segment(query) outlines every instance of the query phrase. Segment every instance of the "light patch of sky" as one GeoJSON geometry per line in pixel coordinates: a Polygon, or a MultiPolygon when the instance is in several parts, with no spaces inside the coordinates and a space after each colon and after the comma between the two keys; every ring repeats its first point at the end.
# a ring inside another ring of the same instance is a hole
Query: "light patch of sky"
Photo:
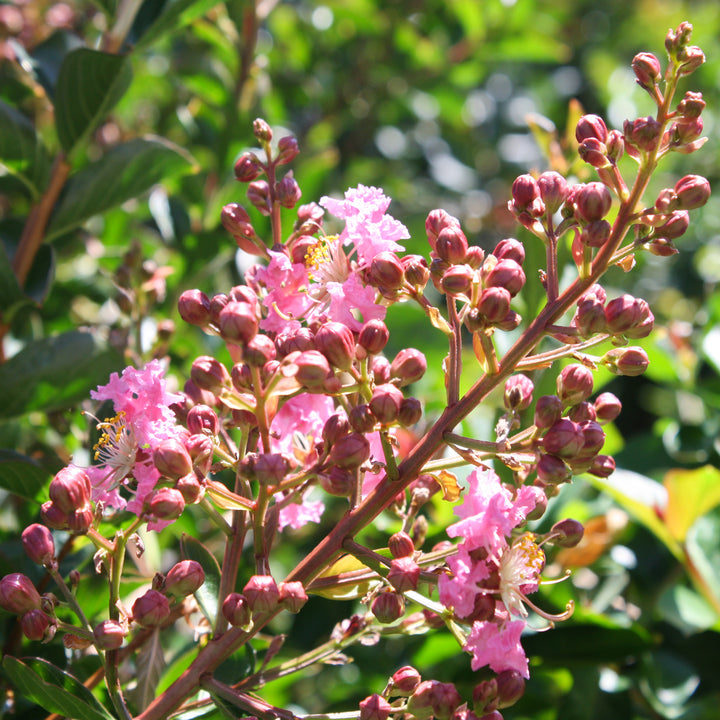
{"type": "Polygon", "coordinates": [[[468,126],[475,127],[481,125],[491,119],[497,113],[496,101],[490,93],[482,89],[478,89],[470,92],[467,97],[462,109],[462,119],[468,126]]]}
{"type": "Polygon", "coordinates": [[[577,94],[582,89],[582,78],[581,74],[577,68],[569,66],[565,66],[560,68],[553,72],[551,78],[556,92],[564,97],[569,97],[577,94]]]}
{"type": "Polygon", "coordinates": [[[519,95],[510,100],[507,104],[505,112],[507,119],[517,127],[527,127],[527,119],[528,115],[536,113],[537,109],[535,102],[529,96],[519,95]]]}
{"type": "Polygon", "coordinates": [[[320,5],[312,11],[311,22],[316,29],[322,31],[327,30],[332,26],[334,18],[333,12],[328,6],[320,5]]]}
{"type": "Polygon", "coordinates": [[[435,120],[439,114],[440,108],[438,101],[432,95],[418,91],[413,93],[410,103],[411,108],[418,118],[422,120],[435,120]]]}
{"type": "Polygon", "coordinates": [[[542,161],[542,156],[534,140],[530,134],[510,133],[501,137],[498,143],[498,151],[504,161],[526,166],[534,165],[542,161]]]}
{"type": "Polygon", "coordinates": [[[434,155],[430,159],[430,171],[433,178],[437,183],[457,192],[465,192],[473,188],[476,182],[476,175],[474,170],[461,162],[449,153],[442,152],[434,155]]]}

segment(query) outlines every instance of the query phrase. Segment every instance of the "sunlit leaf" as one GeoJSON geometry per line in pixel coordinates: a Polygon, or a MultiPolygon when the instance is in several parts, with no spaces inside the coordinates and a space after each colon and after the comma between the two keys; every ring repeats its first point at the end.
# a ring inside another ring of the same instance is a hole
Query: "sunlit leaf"
{"type": "Polygon", "coordinates": [[[665,514],[665,521],[668,528],[674,538],[681,542],[685,539],[687,532],[697,519],[720,504],[720,469],[708,465],[693,470],[675,469],[666,473],[663,483],[668,492],[668,502],[665,514]]]}
{"type": "Polygon", "coordinates": [[[315,579],[307,589],[309,593],[336,600],[354,599],[364,597],[371,589],[379,584],[379,580],[368,577],[372,571],[353,555],[343,555],[315,579]]]}

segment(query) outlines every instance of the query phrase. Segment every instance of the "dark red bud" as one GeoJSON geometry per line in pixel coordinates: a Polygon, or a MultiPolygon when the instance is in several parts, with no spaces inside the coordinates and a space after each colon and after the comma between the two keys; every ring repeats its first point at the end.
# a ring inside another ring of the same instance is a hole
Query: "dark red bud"
{"type": "Polygon", "coordinates": [[[307,594],[301,582],[297,581],[281,582],[279,586],[279,600],[282,607],[292,613],[298,613],[308,600],[307,594]]]}
{"type": "Polygon", "coordinates": [[[237,180],[243,182],[250,182],[259,177],[263,169],[262,164],[255,154],[251,152],[245,152],[239,157],[234,166],[234,172],[237,180]]]}
{"type": "Polygon", "coordinates": [[[598,422],[610,422],[616,419],[619,415],[622,409],[622,405],[619,399],[613,394],[609,392],[604,392],[599,395],[594,402],[598,422]]]}
{"type": "Polygon", "coordinates": [[[389,339],[389,331],[386,325],[382,320],[376,319],[368,321],[364,324],[360,331],[358,339],[358,344],[366,350],[370,354],[376,354],[382,351],[386,345],[389,339]]]}
{"type": "Polygon", "coordinates": [[[358,467],[368,460],[370,456],[370,446],[368,441],[365,436],[359,433],[350,433],[342,438],[335,444],[331,448],[328,460],[329,463],[345,469],[352,469],[358,467]]]}
{"type": "Polygon", "coordinates": [[[612,202],[612,198],[610,192],[606,186],[599,182],[593,182],[579,186],[575,194],[574,199],[578,214],[581,218],[587,222],[591,222],[603,219],[610,209],[612,202]]]}
{"type": "Polygon", "coordinates": [[[178,489],[167,487],[163,487],[154,492],[150,501],[149,512],[155,519],[164,521],[177,519],[182,513],[185,506],[185,502],[182,494],[178,489]]]}
{"type": "Polygon", "coordinates": [[[687,210],[694,209],[705,205],[710,196],[711,191],[709,181],[702,176],[688,175],[679,180],[676,184],[674,189],[681,208],[687,210]]]}
{"type": "Polygon", "coordinates": [[[632,68],[636,76],[638,83],[644,88],[651,88],[661,79],[661,68],[659,60],[654,54],[643,52],[636,55],[632,62],[632,68]]]}
{"type": "Polygon", "coordinates": [[[405,604],[403,596],[395,592],[387,591],[381,593],[375,597],[371,605],[371,610],[377,621],[383,624],[391,623],[399,619],[405,613],[405,604]]]}
{"type": "Polygon", "coordinates": [[[299,201],[302,194],[299,186],[293,175],[293,171],[289,171],[280,181],[276,183],[275,190],[276,197],[281,206],[287,208],[293,208],[299,201]]]}
{"type": "Polygon", "coordinates": [[[516,261],[509,259],[500,259],[490,271],[485,278],[485,284],[486,288],[493,287],[498,287],[506,289],[512,297],[518,294],[526,282],[525,275],[522,268],[516,261]]]}
{"type": "Polygon", "coordinates": [[[201,565],[197,561],[191,560],[184,560],[177,563],[170,569],[165,577],[165,581],[163,590],[166,594],[179,599],[190,595],[196,592],[203,584],[205,580],[205,575],[201,565]]]}
{"type": "Polygon", "coordinates": [[[569,194],[569,188],[567,180],[561,175],[554,171],[548,171],[543,173],[538,177],[537,182],[540,192],[540,196],[550,214],[556,213],[567,199],[569,194]]]}
{"type": "Polygon", "coordinates": [[[461,265],[453,265],[444,273],[441,279],[440,286],[443,292],[451,296],[469,296],[472,287],[473,271],[468,265],[463,264],[461,265]]]}
{"type": "Polygon", "coordinates": [[[291,162],[300,152],[297,140],[294,136],[283,136],[278,142],[276,161],[278,165],[287,164],[291,162]]]}
{"type": "Polygon", "coordinates": [[[44,525],[34,523],[27,527],[22,533],[21,537],[23,546],[26,553],[31,560],[37,564],[43,565],[52,561],[55,555],[55,549],[53,537],[49,529],[44,525]]]}
{"type": "Polygon", "coordinates": [[[592,394],[594,381],[592,371],[588,368],[579,364],[572,364],[565,367],[561,372],[556,381],[558,393],[558,396],[565,406],[570,406],[575,405],[585,400],[592,394]]]}
{"type": "Polygon", "coordinates": [[[88,531],[92,524],[94,517],[93,512],[89,505],[84,508],[76,510],[73,512],[68,514],[68,528],[70,532],[77,535],[84,534],[88,531]]]}
{"type": "Polygon", "coordinates": [[[397,418],[399,424],[406,428],[416,424],[421,420],[423,411],[420,401],[417,398],[412,397],[408,398],[405,398],[401,403],[397,418]]]}
{"type": "Polygon", "coordinates": [[[579,453],[584,444],[584,439],[582,431],[578,425],[569,419],[562,418],[549,428],[543,439],[543,447],[547,453],[563,458],[573,458],[579,453]]]}
{"type": "Polygon", "coordinates": [[[360,711],[360,720],[386,720],[394,710],[389,702],[379,694],[374,694],[367,697],[359,703],[360,711]]]}
{"type": "Polygon", "coordinates": [[[395,672],[391,678],[390,687],[390,696],[407,696],[411,695],[421,682],[421,676],[419,672],[411,666],[404,666],[395,672]]]}
{"type": "Polygon", "coordinates": [[[143,627],[151,628],[159,626],[169,617],[170,613],[168,598],[157,590],[151,589],[134,601],[132,608],[132,616],[135,622],[143,627]]]}
{"type": "Polygon", "coordinates": [[[210,300],[204,293],[196,289],[183,291],[178,301],[178,308],[181,318],[187,323],[198,326],[206,326],[210,320],[210,300]]]}
{"type": "Polygon", "coordinates": [[[166,438],[160,442],[153,452],[153,463],[159,472],[163,475],[176,480],[192,471],[192,461],[188,452],[183,443],[174,438],[166,438]]]}
{"type": "Polygon", "coordinates": [[[41,505],[40,514],[40,518],[43,524],[49,528],[55,530],[66,530],[68,527],[68,513],[63,512],[57,505],[51,501],[47,501],[41,505]]]}
{"type": "Polygon", "coordinates": [[[4,576],[0,581],[0,607],[9,612],[20,615],[29,611],[40,608],[41,604],[41,598],[32,581],[26,576],[20,573],[15,573],[4,576]]]}
{"type": "Polygon", "coordinates": [[[113,620],[105,620],[94,627],[93,634],[96,642],[99,647],[105,650],[115,650],[120,648],[123,644],[126,633],[126,630],[120,622],[113,620]]]}
{"type": "Polygon", "coordinates": [[[412,556],[415,550],[414,544],[411,537],[403,530],[392,535],[389,540],[389,549],[394,558],[398,558],[412,556]]]}
{"type": "Polygon", "coordinates": [[[333,366],[346,371],[351,368],[355,355],[355,339],[353,333],[347,325],[338,322],[330,321],[320,326],[315,335],[315,343],[317,350],[321,352],[333,366]]]}
{"type": "Polygon", "coordinates": [[[402,593],[411,590],[416,590],[420,576],[420,566],[409,556],[392,559],[387,578],[395,590],[402,593]]]}
{"type": "Polygon", "coordinates": [[[251,620],[251,614],[247,599],[241,593],[231,593],[224,600],[222,606],[222,611],[223,615],[230,625],[237,627],[247,627],[251,620]]]}
{"type": "Polygon", "coordinates": [[[593,460],[591,465],[587,471],[588,472],[596,477],[605,478],[609,477],[615,470],[616,466],[615,460],[610,455],[597,455],[593,460]]]}
{"type": "Polygon", "coordinates": [[[535,410],[534,423],[538,428],[543,429],[550,427],[561,418],[564,407],[562,402],[556,395],[550,396],[541,396],[537,401],[535,410]]]}
{"type": "Polygon", "coordinates": [[[220,425],[218,417],[215,411],[209,406],[202,404],[197,404],[188,411],[187,420],[187,427],[191,434],[203,434],[211,436],[216,436],[220,429],[220,425]]]}
{"type": "Polygon", "coordinates": [[[441,230],[437,238],[435,250],[440,258],[452,264],[463,263],[468,250],[468,244],[467,239],[460,227],[451,225],[441,230]]]}
{"type": "Polygon", "coordinates": [[[626,347],[624,348],[616,348],[610,351],[603,356],[602,361],[614,374],[628,376],[636,376],[644,373],[649,365],[649,360],[646,352],[641,347],[626,347]]]}
{"type": "Polygon", "coordinates": [[[422,378],[427,369],[427,362],[423,353],[416,349],[412,348],[405,348],[400,351],[393,360],[390,366],[390,377],[396,379],[400,380],[400,385],[404,386],[415,382],[422,378]]]}
{"type": "Polygon", "coordinates": [[[504,287],[490,287],[483,290],[480,297],[477,308],[478,312],[491,324],[502,322],[507,316],[510,311],[511,295],[509,291],[504,287]]]}
{"type": "Polygon", "coordinates": [[[230,376],[225,366],[213,357],[209,356],[200,356],[194,360],[191,369],[191,379],[194,384],[202,390],[206,390],[216,395],[220,393],[224,387],[228,387],[230,383],[230,376]]]}
{"type": "Polygon", "coordinates": [[[578,148],[578,152],[583,161],[596,168],[604,168],[609,166],[610,164],[607,154],[607,149],[606,144],[595,138],[589,138],[581,142],[578,148]]]}
{"type": "Polygon", "coordinates": [[[328,361],[323,354],[316,350],[309,350],[301,353],[294,361],[297,368],[296,378],[299,383],[311,389],[322,387],[325,381],[332,373],[328,361]]]}
{"type": "Polygon", "coordinates": [[[401,260],[404,271],[406,282],[418,291],[422,290],[429,280],[430,274],[427,262],[424,257],[417,255],[406,255],[401,260]]]}
{"type": "Polygon", "coordinates": [[[271,211],[271,203],[270,188],[268,184],[265,180],[256,180],[248,184],[247,195],[248,200],[264,215],[269,215],[271,211]]]}
{"type": "Polygon", "coordinates": [[[578,143],[582,143],[585,139],[594,138],[603,143],[607,141],[608,132],[607,127],[604,121],[599,115],[589,114],[581,117],[577,124],[575,135],[578,143]]]}
{"type": "Polygon", "coordinates": [[[20,625],[23,633],[29,640],[36,641],[49,642],[54,636],[57,625],[57,621],[49,616],[40,609],[33,609],[23,615],[20,620],[20,625]]]}
{"type": "Polygon", "coordinates": [[[513,238],[507,238],[500,241],[493,250],[492,255],[499,260],[507,259],[515,261],[518,265],[522,265],[525,259],[525,249],[523,244],[519,241],[513,238]]]}
{"type": "Polygon", "coordinates": [[[558,522],[550,529],[550,534],[556,536],[551,539],[553,543],[561,547],[569,548],[577,546],[584,534],[584,526],[579,522],[569,518],[558,522]]]}
{"type": "Polygon", "coordinates": [[[525,375],[519,373],[508,378],[505,384],[504,395],[504,403],[507,410],[524,410],[531,404],[534,387],[532,381],[525,375]]]}
{"type": "Polygon", "coordinates": [[[59,471],[52,480],[49,487],[49,498],[62,512],[70,514],[76,510],[85,508],[90,501],[91,493],[91,485],[89,477],[83,468],[71,465],[59,471]]]}
{"type": "Polygon", "coordinates": [[[498,707],[503,708],[512,706],[523,696],[525,689],[525,680],[521,674],[514,670],[504,670],[497,675],[498,700],[499,699],[498,707]]]}
{"type": "Polygon", "coordinates": [[[249,608],[255,613],[269,612],[275,610],[279,602],[279,590],[275,581],[270,575],[253,575],[243,589],[243,594],[247,600],[249,608]]]}
{"type": "Polygon", "coordinates": [[[333,466],[329,470],[318,475],[318,479],[323,490],[329,494],[338,497],[349,497],[355,489],[357,485],[356,475],[352,471],[333,466]]]}
{"type": "Polygon", "coordinates": [[[367,433],[373,431],[377,420],[367,404],[362,404],[352,408],[348,416],[350,425],[356,432],[363,433],[367,433]]]}
{"type": "Polygon", "coordinates": [[[253,123],[253,133],[258,140],[265,143],[269,143],[272,139],[272,130],[266,121],[261,118],[256,118],[253,123]]]}
{"type": "Polygon", "coordinates": [[[540,190],[537,182],[530,174],[525,174],[516,178],[512,186],[512,195],[514,206],[519,211],[525,210],[531,203],[540,197],[540,190]]]}
{"type": "Polygon", "coordinates": [[[545,485],[555,485],[569,481],[572,476],[571,472],[567,465],[560,458],[553,455],[543,455],[539,460],[536,467],[538,479],[545,485]]]}
{"type": "Polygon", "coordinates": [[[388,251],[382,251],[375,256],[371,262],[369,276],[370,283],[375,287],[390,290],[396,290],[401,288],[404,283],[404,269],[401,262],[395,253],[388,251]]]}
{"type": "Polygon", "coordinates": [[[588,223],[583,229],[581,235],[580,239],[582,243],[590,247],[598,248],[604,246],[609,239],[611,231],[611,227],[608,221],[603,219],[588,223]]]}
{"type": "Polygon", "coordinates": [[[434,252],[436,248],[436,241],[439,234],[444,228],[452,226],[460,228],[459,221],[454,217],[450,215],[444,210],[437,209],[430,212],[426,218],[425,227],[429,243],[434,252]]]}

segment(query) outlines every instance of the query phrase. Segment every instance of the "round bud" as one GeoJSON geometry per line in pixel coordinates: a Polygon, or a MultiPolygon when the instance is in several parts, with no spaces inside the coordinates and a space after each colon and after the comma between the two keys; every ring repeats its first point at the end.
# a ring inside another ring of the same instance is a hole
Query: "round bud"
{"type": "Polygon", "coordinates": [[[243,182],[250,182],[256,179],[262,171],[262,164],[254,153],[250,152],[245,152],[239,157],[234,166],[234,173],[237,180],[243,182]]]}
{"type": "Polygon", "coordinates": [[[192,471],[192,461],[188,452],[183,443],[179,440],[175,438],[166,438],[160,442],[153,452],[153,463],[158,471],[163,475],[176,480],[192,471]]]}
{"type": "Polygon", "coordinates": [[[604,143],[607,139],[608,133],[607,127],[603,119],[597,115],[593,114],[589,114],[581,117],[577,124],[575,134],[578,144],[589,138],[594,138],[604,143]]]}
{"type": "Polygon", "coordinates": [[[524,210],[535,200],[540,197],[540,190],[537,182],[530,174],[525,174],[516,178],[512,186],[512,196],[514,207],[518,210],[524,210]]]}
{"type": "Polygon", "coordinates": [[[389,540],[389,548],[392,555],[395,558],[405,557],[410,556],[414,553],[415,549],[413,542],[410,536],[403,531],[392,534],[389,540]]]}
{"type": "Polygon", "coordinates": [[[0,581],[0,607],[9,612],[20,615],[29,611],[40,608],[41,604],[41,598],[32,581],[26,576],[20,573],[15,573],[4,576],[0,581]]]}
{"type": "Polygon", "coordinates": [[[293,136],[285,136],[279,139],[277,149],[276,163],[280,165],[289,163],[300,153],[297,139],[293,136]]]}
{"type": "Polygon", "coordinates": [[[513,238],[507,238],[500,241],[493,250],[492,255],[499,260],[508,259],[513,261],[520,265],[525,261],[525,252],[524,245],[519,241],[513,238]]]}
{"type": "Polygon", "coordinates": [[[566,464],[560,458],[553,455],[543,455],[539,460],[536,467],[537,475],[538,479],[545,485],[555,485],[569,481],[572,477],[572,473],[566,464]]]}
{"type": "Polygon", "coordinates": [[[191,369],[191,379],[194,384],[202,390],[206,390],[216,395],[222,392],[223,388],[228,386],[230,382],[230,376],[225,366],[213,357],[209,356],[200,356],[194,360],[191,369]]]}
{"type": "Polygon", "coordinates": [[[579,453],[584,444],[584,437],[582,431],[578,425],[569,419],[561,418],[549,428],[543,439],[543,447],[548,454],[563,458],[573,458],[579,453]]]}
{"type": "Polygon", "coordinates": [[[429,281],[430,273],[426,259],[419,255],[406,255],[401,260],[404,272],[406,282],[418,291],[422,290],[429,281]]]}
{"type": "Polygon", "coordinates": [[[405,348],[400,351],[393,360],[390,366],[390,377],[396,379],[400,379],[400,386],[406,386],[419,380],[425,373],[427,369],[427,362],[423,353],[416,349],[412,348],[405,348]]]}
{"type": "Polygon", "coordinates": [[[482,292],[477,307],[478,312],[491,324],[502,322],[507,316],[510,311],[511,295],[509,291],[504,287],[487,287],[482,292]]]}
{"type": "Polygon", "coordinates": [[[292,171],[289,171],[275,186],[275,191],[276,199],[282,207],[289,208],[293,208],[299,201],[302,195],[300,188],[297,182],[294,178],[292,171]]]}
{"type": "Polygon", "coordinates": [[[195,289],[191,289],[183,292],[179,298],[178,303],[178,308],[181,318],[187,323],[201,327],[207,325],[210,320],[210,301],[207,295],[199,290],[195,289]]]}
{"type": "Polygon", "coordinates": [[[97,645],[104,650],[115,650],[120,648],[123,644],[126,632],[123,626],[120,622],[113,620],[105,620],[98,624],[93,630],[93,634],[97,645]]]}
{"type": "Polygon", "coordinates": [[[318,388],[323,386],[327,378],[333,374],[327,359],[323,354],[316,350],[308,350],[301,353],[293,362],[297,367],[296,379],[299,383],[310,389],[318,388]]]}
{"type": "Polygon", "coordinates": [[[251,620],[251,614],[247,599],[242,594],[233,592],[228,595],[223,602],[222,607],[222,611],[223,615],[230,625],[237,627],[247,627],[251,620]]]}
{"type": "Polygon", "coordinates": [[[165,582],[163,588],[164,593],[178,599],[191,595],[203,585],[205,577],[202,567],[197,561],[191,560],[184,560],[177,563],[170,569],[165,577],[165,582]]]}
{"type": "Polygon", "coordinates": [[[351,369],[355,354],[355,338],[349,327],[342,323],[331,321],[320,326],[315,335],[315,343],[317,350],[321,352],[333,366],[345,371],[351,369]]]}
{"type": "Polygon", "coordinates": [[[258,322],[255,310],[250,304],[243,302],[229,301],[218,315],[218,326],[223,339],[235,343],[246,344],[258,333],[258,322]]]}
{"type": "Polygon", "coordinates": [[[404,397],[402,391],[392,384],[384,384],[375,387],[369,405],[370,409],[379,422],[385,424],[393,423],[397,419],[404,397]]]}
{"type": "Polygon", "coordinates": [[[628,376],[635,376],[643,374],[649,365],[649,360],[647,354],[643,348],[631,346],[632,347],[616,348],[610,351],[603,356],[602,361],[613,374],[628,376]]]}
{"type": "Polygon", "coordinates": [[[409,427],[419,422],[422,417],[423,412],[421,403],[417,398],[412,397],[408,398],[405,398],[401,403],[397,418],[398,423],[404,427],[409,427]]]}
{"type": "Polygon", "coordinates": [[[579,522],[569,518],[558,522],[551,528],[550,533],[553,543],[561,547],[569,548],[577,546],[584,534],[584,526],[579,522]]]}
{"type": "Polygon", "coordinates": [[[517,295],[525,284],[526,277],[522,268],[517,262],[509,258],[505,258],[498,261],[485,278],[485,288],[496,287],[504,288],[513,296],[517,295]]]}
{"type": "Polygon", "coordinates": [[[154,492],[150,501],[149,508],[149,512],[156,520],[163,521],[168,521],[177,519],[182,513],[185,506],[185,502],[182,494],[178,489],[167,487],[162,487],[154,492]]]}
{"type": "Polygon", "coordinates": [[[382,351],[388,342],[389,336],[389,331],[385,323],[379,319],[374,319],[365,323],[360,330],[358,340],[358,344],[366,350],[370,354],[376,354],[382,351]]]}
{"type": "Polygon", "coordinates": [[[504,403],[507,410],[523,410],[529,407],[532,401],[532,397],[534,386],[531,380],[523,374],[519,373],[510,377],[506,380],[504,394],[504,403]]]}
{"type": "Polygon", "coordinates": [[[412,590],[416,590],[418,585],[421,570],[419,565],[409,556],[394,558],[391,562],[390,568],[388,572],[387,579],[396,591],[403,593],[412,590]]]}
{"type": "Polygon", "coordinates": [[[567,199],[569,194],[569,188],[567,180],[557,172],[553,171],[548,171],[541,174],[537,180],[541,198],[550,214],[557,212],[567,199]]]}
{"type": "Polygon", "coordinates": [[[575,405],[587,399],[592,393],[594,380],[592,371],[588,368],[579,364],[572,364],[565,367],[561,372],[556,381],[558,393],[558,396],[565,406],[570,406],[575,405]]]}
{"type": "Polygon", "coordinates": [[[587,222],[593,222],[603,219],[609,211],[612,204],[612,197],[607,187],[603,184],[599,182],[593,182],[578,186],[574,198],[576,208],[581,219],[587,222]]]}
{"type": "Polygon", "coordinates": [[[132,607],[132,616],[134,621],[142,627],[151,628],[161,625],[169,617],[170,613],[168,598],[160,592],[151,588],[143,595],[136,599],[132,607]]]}
{"type": "Polygon", "coordinates": [[[504,670],[498,674],[497,678],[498,700],[498,708],[505,708],[513,705],[523,696],[525,689],[525,680],[519,672],[514,670],[504,670]]]}
{"type": "Polygon", "coordinates": [[[638,82],[644,88],[651,88],[660,80],[661,74],[661,68],[659,60],[654,54],[643,52],[638,54],[633,58],[632,67],[638,82]]]}
{"type": "Polygon", "coordinates": [[[616,470],[616,464],[614,458],[608,455],[596,455],[587,471],[588,473],[600,478],[607,478],[616,470]]]}
{"type": "Polygon", "coordinates": [[[395,592],[385,591],[377,595],[372,602],[371,607],[371,611],[379,623],[386,624],[394,622],[404,615],[405,609],[405,604],[403,596],[395,592]]]}
{"type": "Polygon", "coordinates": [[[276,609],[280,598],[278,586],[272,576],[268,575],[253,575],[243,589],[243,594],[247,600],[248,606],[253,613],[271,612],[276,609]]]}
{"type": "Polygon", "coordinates": [[[534,423],[537,428],[542,429],[549,428],[561,418],[564,407],[562,402],[556,395],[550,396],[541,396],[537,401],[535,410],[534,423]]]}
{"type": "Polygon", "coordinates": [[[594,404],[598,423],[610,422],[616,419],[619,415],[622,409],[622,405],[619,399],[613,394],[609,392],[603,392],[595,400],[594,404]]]}
{"type": "Polygon", "coordinates": [[[91,497],[91,485],[89,477],[83,468],[71,465],[59,471],[52,480],[49,487],[49,498],[62,512],[70,514],[76,510],[84,508],[88,505],[91,497]]]}
{"type": "Polygon", "coordinates": [[[370,284],[376,287],[388,290],[396,290],[402,288],[404,281],[404,267],[395,253],[388,251],[382,251],[373,257],[370,265],[369,278],[370,284]]]}
{"type": "Polygon", "coordinates": [[[410,696],[421,682],[421,676],[419,672],[411,666],[404,666],[395,672],[391,678],[390,685],[390,696],[410,696]]]}
{"type": "Polygon", "coordinates": [[[256,118],[253,123],[253,133],[258,140],[264,143],[269,143],[272,139],[273,134],[271,128],[265,120],[261,118],[256,118]]]}
{"type": "Polygon", "coordinates": [[[20,625],[23,633],[29,640],[36,641],[49,642],[54,637],[57,626],[57,621],[40,609],[32,609],[24,614],[20,619],[20,625]]]}
{"type": "Polygon", "coordinates": [[[282,607],[292,613],[298,613],[308,600],[307,594],[301,582],[297,581],[291,581],[289,582],[281,582],[279,586],[279,600],[282,607]]]}
{"type": "Polygon", "coordinates": [[[376,693],[367,697],[359,703],[360,713],[360,720],[386,720],[394,710],[388,701],[380,695],[376,693]]]}
{"type": "Polygon", "coordinates": [[[435,250],[440,258],[452,264],[463,263],[468,250],[468,243],[465,235],[459,226],[451,225],[442,229],[437,237],[435,250]]]}
{"type": "Polygon", "coordinates": [[[32,561],[39,565],[43,565],[51,562],[55,555],[55,549],[53,537],[49,529],[44,525],[34,523],[27,527],[22,533],[22,542],[25,552],[32,561]]]}
{"type": "Polygon", "coordinates": [[[702,176],[688,175],[679,180],[676,184],[674,189],[679,203],[682,209],[688,210],[697,208],[703,206],[709,198],[711,193],[709,181],[702,176]]]}
{"type": "Polygon", "coordinates": [[[328,459],[328,463],[344,469],[353,469],[360,466],[369,459],[371,453],[369,442],[364,435],[357,433],[349,433],[332,446],[328,459]]]}

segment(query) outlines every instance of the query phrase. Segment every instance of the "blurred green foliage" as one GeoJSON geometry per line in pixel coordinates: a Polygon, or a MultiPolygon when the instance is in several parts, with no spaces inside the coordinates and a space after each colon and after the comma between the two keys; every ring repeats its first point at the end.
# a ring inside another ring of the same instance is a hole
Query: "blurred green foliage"
{"type": "MultiPolygon", "coordinates": [[[[244,198],[232,171],[235,158],[253,144],[252,119],[263,116],[277,132],[296,134],[302,152],[293,165],[306,203],[360,184],[382,186],[394,201],[389,211],[411,229],[408,251],[426,254],[424,218],[436,206],[459,217],[470,239],[486,249],[517,231],[505,206],[516,174],[547,168],[543,145],[565,137],[572,99],[620,129],[624,120],[651,113],[652,103],[635,83],[628,63],[637,51],[661,52],[665,31],[688,19],[708,61],[683,88],[704,91],[706,146],[696,155],[672,157],[653,180],[655,192],[685,173],[702,174],[720,188],[717,126],[720,120],[720,16],[713,1],[482,0],[378,0],[177,2],[146,0],[116,61],[96,71],[85,98],[98,100],[83,116],[64,85],[82,82],[83,65],[59,75],[62,59],[71,51],[93,52],[112,23],[118,2],[0,2],[0,141],[5,172],[0,174],[0,298],[6,362],[0,369],[0,471],[6,494],[0,514],[0,575],[21,567],[18,532],[37,516],[42,484],[73,455],[87,453],[89,429],[77,406],[111,371],[154,355],[170,354],[179,379],[197,354],[224,352],[214,340],[179,322],[174,305],[180,291],[196,286],[210,295],[239,282],[245,262],[220,224],[221,207],[244,198]],[[53,158],[61,148],[69,153],[70,177],[24,287],[8,271],[26,216],[47,183],[53,158]],[[9,27],[10,7],[22,13],[23,27],[9,27]]],[[[525,643],[535,659],[526,696],[505,718],[592,720],[608,717],[712,720],[720,699],[718,613],[698,589],[698,577],[719,597],[720,517],[714,498],[703,517],[684,516],[683,537],[668,535],[658,506],[663,480],[699,482],[681,471],[702,472],[710,495],[716,491],[720,443],[720,197],[693,215],[679,255],[670,258],[640,257],[632,275],[615,269],[605,280],[609,293],[629,292],[649,300],[656,316],[656,333],[644,343],[652,362],[644,380],[599,375],[598,384],[622,397],[625,409],[609,437],[621,472],[609,493],[578,480],[551,509],[547,523],[570,514],[588,524],[598,552],[557,563],[576,568],[574,580],[543,589],[540,603],[560,610],[571,597],[579,604],[575,620],[525,643]],[[689,561],[697,572],[694,584],[682,573],[689,561]]],[[[354,663],[269,685],[267,701],[307,712],[341,710],[384,685],[389,674],[401,664],[417,664],[427,676],[458,683],[469,695],[476,680],[451,637],[400,637],[383,646],[353,649],[354,663]]],[[[397,308],[389,315],[394,350],[422,341],[432,371],[417,392],[429,395],[428,412],[438,411],[443,339],[425,331],[425,317],[411,308],[397,308]]],[[[287,627],[286,655],[311,648],[328,627],[351,613],[353,605],[314,597],[303,626],[287,627]]],[[[176,553],[170,533],[148,540],[146,559],[138,568],[138,583],[176,553]]],[[[296,552],[318,540],[309,527],[277,562],[292,567],[296,552]]],[[[474,433],[491,429],[496,407],[483,407],[467,423],[474,433]]],[[[188,662],[187,644],[179,644],[168,661],[168,679],[188,662]]],[[[176,530],[201,538],[208,530],[186,513],[176,530]]],[[[68,567],[90,567],[91,549],[85,546],[64,560],[68,567]]],[[[540,300],[537,282],[529,284],[523,315],[531,315],[540,300]]],[[[64,665],[58,644],[29,650],[64,665]]],[[[5,650],[18,650],[10,619],[3,616],[5,650]]],[[[542,251],[527,236],[529,268],[542,251]]],[[[581,181],[590,175],[561,147],[581,181]]],[[[447,525],[452,510],[440,506],[431,511],[447,525]]],[[[93,592],[86,585],[82,604],[92,614],[93,592]]],[[[539,391],[553,392],[551,378],[536,378],[539,391]]],[[[266,220],[253,216],[259,234],[268,235],[266,220]]],[[[431,521],[430,541],[443,535],[431,521]]],[[[37,717],[20,705],[17,717],[37,717]]]]}

